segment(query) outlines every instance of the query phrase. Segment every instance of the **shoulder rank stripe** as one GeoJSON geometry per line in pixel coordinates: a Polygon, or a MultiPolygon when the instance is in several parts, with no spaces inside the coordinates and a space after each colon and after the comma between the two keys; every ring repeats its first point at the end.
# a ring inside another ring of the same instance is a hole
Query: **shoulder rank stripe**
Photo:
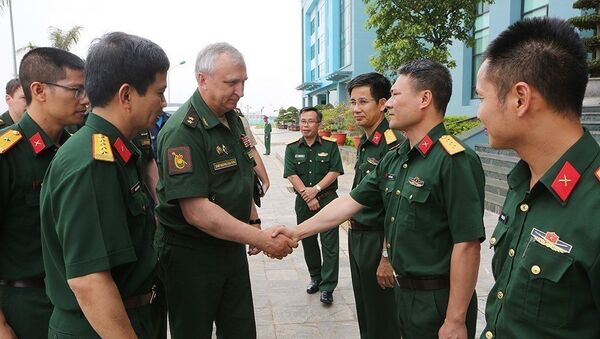
{"type": "Polygon", "coordinates": [[[449,135],[445,135],[441,137],[440,137],[439,141],[446,151],[451,155],[453,155],[464,151],[465,149],[453,136],[449,135]]]}
{"type": "Polygon", "coordinates": [[[332,142],[336,142],[337,140],[337,139],[332,137],[328,137],[324,136],[325,137],[321,137],[322,139],[332,142]]]}
{"type": "Polygon", "coordinates": [[[15,144],[24,137],[22,135],[19,131],[10,129],[12,130],[7,130],[5,133],[0,136],[0,154],[3,154],[15,145],[15,144]]]}
{"type": "Polygon", "coordinates": [[[109,138],[102,134],[93,134],[93,148],[92,150],[93,154],[93,158],[97,160],[110,162],[114,162],[115,160],[110,143],[109,138]]]}
{"type": "Polygon", "coordinates": [[[384,133],[385,139],[386,139],[386,143],[389,145],[397,141],[397,138],[393,131],[391,129],[387,129],[384,133]]]}

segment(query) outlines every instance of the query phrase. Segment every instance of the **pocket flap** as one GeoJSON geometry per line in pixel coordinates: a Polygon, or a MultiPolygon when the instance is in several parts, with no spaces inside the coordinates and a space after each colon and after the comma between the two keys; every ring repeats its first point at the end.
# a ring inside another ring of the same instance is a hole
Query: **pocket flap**
{"type": "Polygon", "coordinates": [[[530,279],[545,279],[553,282],[558,283],[573,263],[573,259],[568,254],[558,253],[534,241],[532,241],[527,248],[523,259],[521,263],[522,268],[528,271],[530,279]]]}

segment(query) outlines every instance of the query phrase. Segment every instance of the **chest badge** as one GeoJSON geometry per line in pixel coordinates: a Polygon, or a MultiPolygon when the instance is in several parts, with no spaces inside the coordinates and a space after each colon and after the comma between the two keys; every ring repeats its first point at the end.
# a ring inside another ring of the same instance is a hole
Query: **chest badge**
{"type": "Polygon", "coordinates": [[[183,146],[179,147],[175,147],[167,149],[168,155],[169,174],[172,175],[192,172],[192,163],[189,146],[183,146]]]}
{"type": "Polygon", "coordinates": [[[532,235],[533,240],[542,245],[549,248],[554,251],[560,253],[570,253],[572,249],[572,245],[560,240],[559,236],[554,232],[545,232],[538,229],[534,227],[531,232],[531,237],[532,235]]]}
{"type": "Polygon", "coordinates": [[[228,155],[229,153],[229,149],[223,144],[221,145],[217,145],[216,147],[216,151],[218,155],[222,155],[224,154],[228,155]]]}
{"type": "Polygon", "coordinates": [[[320,157],[324,157],[328,156],[328,153],[326,152],[322,152],[318,153],[319,158],[320,157]]]}
{"type": "Polygon", "coordinates": [[[572,192],[576,185],[580,177],[579,172],[571,165],[569,161],[566,161],[561,169],[553,181],[551,187],[555,193],[559,196],[563,203],[566,201],[572,192]]]}
{"type": "Polygon", "coordinates": [[[368,163],[373,165],[376,166],[379,162],[379,160],[373,157],[369,157],[367,160],[368,163]]]}
{"type": "Polygon", "coordinates": [[[412,177],[411,179],[410,177],[408,183],[411,185],[419,188],[424,186],[424,181],[418,177],[412,177]]]}

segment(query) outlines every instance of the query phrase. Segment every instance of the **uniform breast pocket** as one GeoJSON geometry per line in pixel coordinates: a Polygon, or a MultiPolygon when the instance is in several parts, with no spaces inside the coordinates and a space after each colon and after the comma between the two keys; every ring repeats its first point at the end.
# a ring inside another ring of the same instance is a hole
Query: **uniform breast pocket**
{"type": "Polygon", "coordinates": [[[316,173],[321,174],[329,172],[330,168],[330,159],[329,155],[321,156],[323,155],[318,155],[315,160],[316,162],[316,167],[315,169],[316,173]]]}
{"type": "Polygon", "coordinates": [[[558,253],[532,240],[527,248],[522,259],[517,279],[519,283],[513,287],[513,292],[526,291],[524,297],[516,296],[520,301],[524,300],[525,304],[522,310],[524,318],[549,327],[560,327],[566,324],[571,318],[570,313],[572,308],[569,295],[573,286],[568,274],[574,260],[566,253],[558,253]]]}
{"type": "Polygon", "coordinates": [[[427,204],[430,194],[430,190],[427,186],[419,187],[408,186],[406,189],[401,192],[403,198],[401,203],[405,208],[399,213],[404,213],[405,223],[408,228],[413,230],[422,231],[426,230],[428,214],[427,204]]]}
{"type": "Polygon", "coordinates": [[[308,161],[307,161],[305,156],[303,157],[296,157],[294,160],[294,164],[296,172],[299,175],[307,174],[309,170],[308,167],[308,161]]]}
{"type": "Polygon", "coordinates": [[[148,204],[144,194],[141,190],[129,196],[127,203],[128,207],[130,213],[135,217],[145,214],[148,204]]]}
{"type": "MultiPolygon", "coordinates": [[[[493,246],[495,253],[504,240],[505,236],[508,230],[508,226],[502,223],[498,223],[489,241],[490,247],[491,249],[493,246]]],[[[505,255],[494,255],[492,261],[492,271],[494,275],[502,269],[502,265],[507,258],[505,255]]]]}
{"type": "Polygon", "coordinates": [[[363,177],[369,174],[375,169],[376,165],[372,164],[369,162],[364,162],[358,166],[358,170],[359,170],[363,177]]]}

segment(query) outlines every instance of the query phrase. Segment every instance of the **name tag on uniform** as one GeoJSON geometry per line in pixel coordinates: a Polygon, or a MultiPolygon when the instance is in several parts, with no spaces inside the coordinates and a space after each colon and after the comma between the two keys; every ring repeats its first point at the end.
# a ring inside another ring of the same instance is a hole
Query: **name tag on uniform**
{"type": "Polygon", "coordinates": [[[133,194],[139,191],[141,187],[141,183],[138,181],[135,185],[130,188],[130,193],[133,194]]]}
{"type": "Polygon", "coordinates": [[[218,162],[213,163],[213,167],[214,171],[217,171],[237,166],[237,161],[234,157],[234,159],[230,159],[218,162]]]}
{"type": "Polygon", "coordinates": [[[306,155],[304,154],[295,154],[295,159],[305,159],[306,157],[306,155]]]}

